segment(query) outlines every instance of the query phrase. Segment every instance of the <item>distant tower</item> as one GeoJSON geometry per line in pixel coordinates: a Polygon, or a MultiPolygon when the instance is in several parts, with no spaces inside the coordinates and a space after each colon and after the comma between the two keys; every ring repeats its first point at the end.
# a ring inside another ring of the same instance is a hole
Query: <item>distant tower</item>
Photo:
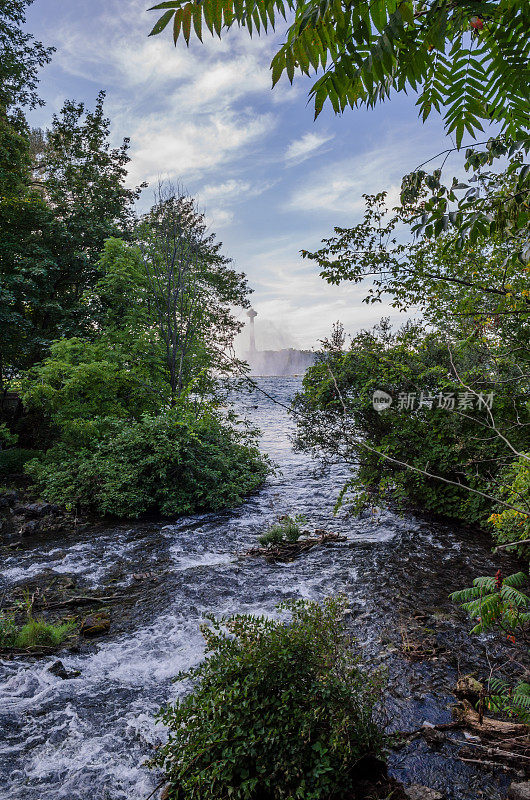
{"type": "Polygon", "coordinates": [[[252,354],[256,353],[255,338],[254,320],[258,313],[252,308],[247,312],[250,322],[250,345],[249,352],[252,354]]]}

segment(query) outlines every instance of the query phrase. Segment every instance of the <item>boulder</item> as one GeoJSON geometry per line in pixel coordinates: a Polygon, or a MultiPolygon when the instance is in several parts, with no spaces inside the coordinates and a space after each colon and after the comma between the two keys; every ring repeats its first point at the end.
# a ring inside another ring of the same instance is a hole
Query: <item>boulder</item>
{"type": "Polygon", "coordinates": [[[508,796],[509,800],[530,800],[530,781],[524,781],[526,782],[512,783],[508,790],[508,796]]]}
{"type": "Polygon", "coordinates": [[[439,792],[430,788],[420,785],[412,785],[405,789],[405,792],[409,800],[445,800],[443,795],[439,792]]]}
{"type": "Polygon", "coordinates": [[[110,615],[104,611],[90,614],[82,621],[80,630],[82,634],[87,637],[91,637],[108,633],[110,626],[110,615]]]}
{"type": "Polygon", "coordinates": [[[82,673],[78,670],[74,670],[68,671],[60,660],[56,660],[47,670],[52,674],[64,680],[73,678],[77,677],[82,673]]]}
{"type": "Polygon", "coordinates": [[[48,515],[53,515],[59,513],[60,510],[58,506],[44,501],[33,502],[24,504],[20,504],[15,507],[15,513],[22,516],[33,519],[42,517],[48,515]]]}
{"type": "Polygon", "coordinates": [[[22,524],[19,530],[19,535],[23,537],[27,537],[32,536],[40,532],[41,528],[40,521],[37,519],[31,519],[22,524]]]}

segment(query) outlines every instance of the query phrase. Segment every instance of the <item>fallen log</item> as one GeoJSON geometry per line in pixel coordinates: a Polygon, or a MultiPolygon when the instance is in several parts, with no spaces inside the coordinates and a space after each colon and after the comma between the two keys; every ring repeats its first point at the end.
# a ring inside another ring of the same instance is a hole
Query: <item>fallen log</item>
{"type": "Polygon", "coordinates": [[[459,711],[460,720],[469,728],[484,736],[492,738],[509,738],[515,736],[523,736],[530,734],[530,726],[520,723],[516,723],[492,719],[484,716],[480,721],[480,715],[467,700],[462,700],[463,709],[459,711]]]}

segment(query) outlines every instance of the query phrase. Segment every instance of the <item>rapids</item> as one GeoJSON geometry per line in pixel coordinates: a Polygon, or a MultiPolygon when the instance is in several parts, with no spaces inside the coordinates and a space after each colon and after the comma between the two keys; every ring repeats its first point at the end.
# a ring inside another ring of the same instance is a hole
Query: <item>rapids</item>
{"type": "MultiPolygon", "coordinates": [[[[289,597],[318,598],[341,592],[348,596],[353,613],[351,625],[370,658],[387,665],[389,672],[388,722],[396,730],[450,719],[451,688],[457,675],[453,656],[442,657],[452,643],[463,649],[472,667],[484,644],[470,645],[465,633],[469,623],[460,617],[444,622],[447,593],[483,571],[496,567],[485,540],[449,526],[385,512],[359,519],[332,515],[333,504],[348,472],[341,464],[323,470],[305,455],[293,452],[289,438],[292,423],[285,411],[258,392],[241,400],[242,409],[262,430],[262,447],[282,469],[235,511],[191,516],[172,522],[103,526],[58,540],[27,541],[22,549],[5,554],[0,589],[47,571],[76,576],[83,586],[135,592],[134,573],[150,573],[154,579],[147,599],[132,610],[128,621],[76,652],[64,651],[58,655],[67,669],[81,670],[80,677],[64,680],[48,672],[55,658],[4,660],[0,665],[0,799],[8,800],[143,800],[161,780],[143,765],[164,732],[153,721],[156,710],[183,690],[171,680],[176,673],[201,659],[204,648],[198,625],[205,614],[244,611],[272,614],[277,603],[289,597]],[[283,513],[305,513],[309,527],[340,531],[348,536],[348,542],[328,548],[316,548],[291,564],[271,565],[259,560],[237,558],[239,553],[255,543],[258,532],[283,513]],[[399,629],[403,613],[424,612],[427,606],[433,620],[438,614],[442,639],[439,658],[412,664],[399,654],[399,629]]],[[[449,800],[500,799],[505,779],[469,767],[453,758],[455,745],[446,742],[441,751],[432,750],[421,740],[391,755],[392,772],[403,781],[445,790],[449,800]]],[[[299,378],[261,378],[262,387],[286,404],[300,385],[299,378]]]]}

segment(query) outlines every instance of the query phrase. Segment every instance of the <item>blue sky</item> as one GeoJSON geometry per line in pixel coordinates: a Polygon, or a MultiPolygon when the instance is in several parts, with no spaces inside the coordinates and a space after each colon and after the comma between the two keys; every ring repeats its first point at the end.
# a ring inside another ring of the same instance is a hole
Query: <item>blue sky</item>
{"type": "MultiPolygon", "coordinates": [[[[423,125],[418,118],[413,96],[397,96],[374,110],[358,109],[337,117],[327,108],[315,122],[306,96],[312,81],[298,77],[292,87],[285,78],[271,91],[269,62],[282,33],[251,39],[245,31],[233,30],[221,41],[211,38],[174,47],[169,35],[146,38],[157,12],[147,13],[148,0],[36,0],[28,14],[28,28],[46,44],[57,48],[53,61],[41,74],[40,92],[47,105],[31,114],[31,124],[45,126],[67,97],[84,101],[91,106],[100,88],[107,90],[106,110],[112,121],[113,140],[131,137],[130,183],[168,178],[181,183],[198,200],[210,224],[224,244],[224,250],[248,276],[254,291],[252,302],[257,311],[256,330],[257,347],[296,346],[313,347],[339,318],[350,334],[377,321],[388,308],[362,304],[363,287],[325,285],[311,262],[301,260],[299,250],[315,248],[337,226],[351,226],[361,218],[364,194],[385,190],[396,200],[401,176],[450,144],[436,116],[423,125]]],[[[147,188],[142,203],[148,206],[153,191],[147,188]]]]}

